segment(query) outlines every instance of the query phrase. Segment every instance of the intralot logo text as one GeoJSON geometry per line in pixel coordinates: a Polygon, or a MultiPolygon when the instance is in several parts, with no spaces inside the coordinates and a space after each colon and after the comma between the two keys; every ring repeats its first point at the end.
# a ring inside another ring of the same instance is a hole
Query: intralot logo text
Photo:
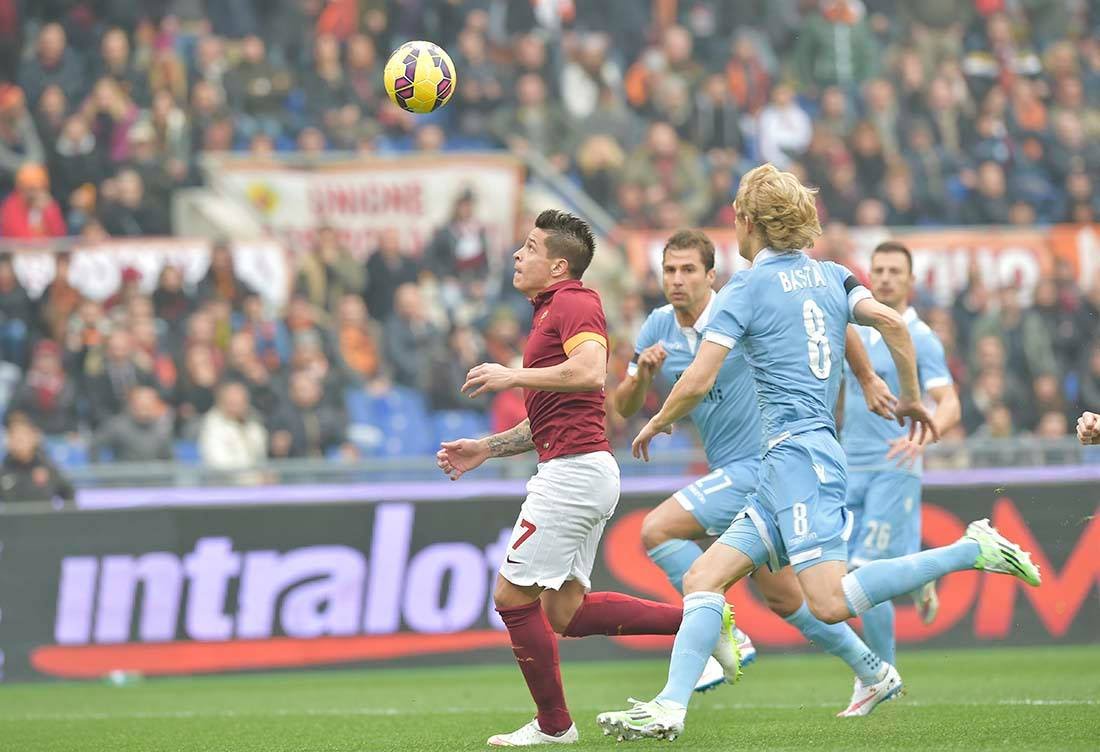
{"type": "Polygon", "coordinates": [[[190,552],[151,551],[137,555],[72,556],[62,559],[53,637],[58,645],[74,645],[163,642],[179,640],[220,641],[274,637],[309,638],[324,636],[383,635],[397,632],[446,633],[486,627],[504,629],[491,603],[492,584],[512,530],[505,528],[483,547],[465,541],[437,542],[416,551],[410,550],[414,523],[414,506],[405,504],[378,505],[367,551],[344,545],[316,545],[286,550],[238,550],[229,536],[198,538],[190,552]]]}

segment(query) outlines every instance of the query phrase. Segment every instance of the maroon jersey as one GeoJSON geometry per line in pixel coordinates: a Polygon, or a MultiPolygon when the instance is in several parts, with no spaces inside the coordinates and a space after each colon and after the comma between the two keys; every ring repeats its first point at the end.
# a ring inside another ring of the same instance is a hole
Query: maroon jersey
{"type": "MultiPolygon", "coordinates": [[[[596,341],[607,347],[606,321],[598,293],[583,286],[579,280],[568,280],[552,285],[533,299],[534,310],[533,325],[524,350],[523,364],[525,368],[543,368],[555,366],[567,360],[569,353],[583,342],[596,341]]],[[[524,398],[535,447],[541,462],[561,456],[611,450],[605,431],[605,399],[603,388],[595,391],[569,393],[531,390],[524,390],[524,398]]]]}

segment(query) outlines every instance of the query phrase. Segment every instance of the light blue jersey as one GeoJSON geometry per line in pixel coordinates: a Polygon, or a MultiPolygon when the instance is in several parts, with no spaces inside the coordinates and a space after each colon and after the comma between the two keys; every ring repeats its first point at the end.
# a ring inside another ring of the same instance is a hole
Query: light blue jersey
{"type": "Polygon", "coordinates": [[[813,260],[802,252],[777,253],[767,248],[758,255],[751,269],[737,273],[718,294],[716,310],[705,330],[704,338],[734,350],[742,349],[754,375],[767,443],[825,427],[835,434],[834,408],[842,378],[846,328],[856,302],[871,295],[848,270],[834,263],[813,260]]]}
{"type": "Polygon", "coordinates": [[[856,303],[871,296],[849,271],[834,263],[813,260],[801,251],[779,253],[766,248],[758,254],[751,269],[739,273],[719,292],[715,312],[705,330],[703,339],[744,353],[754,376],[767,444],[757,492],[749,496],[749,504],[719,541],[745,553],[758,565],[766,562],[774,570],[789,562],[797,572],[824,561],[845,561],[853,520],[843,507],[848,467],[837,439],[833,413],[843,370],[846,330],[856,303]]]}
{"type": "MultiPolygon", "coordinates": [[[[733,349],[726,358],[711,390],[690,414],[701,435],[709,466],[714,469],[750,458],[756,459],[760,457],[762,437],[754,382],[742,352],[733,349]]],[[[661,369],[661,376],[670,383],[675,383],[694,360],[703,331],[712,316],[718,295],[713,296],[692,327],[682,327],[678,322],[671,304],[655,309],[644,322],[635,347],[635,358],[628,367],[628,375],[637,373],[636,360],[642,351],[660,342],[667,355],[661,369]]]]}
{"type": "MultiPolygon", "coordinates": [[[[867,408],[861,386],[849,370],[845,383],[845,399],[842,440],[851,470],[890,470],[919,476],[922,470],[920,460],[911,468],[899,468],[895,462],[885,459],[892,441],[908,434],[908,427],[899,426],[896,421],[886,420],[874,414],[867,408]]],[[[924,392],[954,383],[947,365],[943,346],[927,324],[920,320],[912,307],[903,314],[915,346],[919,382],[924,392]]],[[[900,383],[895,365],[888,348],[880,333],[871,327],[857,327],[876,374],[885,380],[894,394],[900,393],[900,383]]]]}

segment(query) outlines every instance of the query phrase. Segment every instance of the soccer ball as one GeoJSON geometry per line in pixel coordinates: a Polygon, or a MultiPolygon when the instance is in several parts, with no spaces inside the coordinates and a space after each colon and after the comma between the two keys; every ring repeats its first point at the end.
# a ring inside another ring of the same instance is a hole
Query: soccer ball
{"type": "Polygon", "coordinates": [[[447,103],[453,94],[456,80],[453,63],[446,51],[433,43],[425,41],[411,41],[402,45],[392,53],[384,69],[384,85],[391,100],[404,110],[416,113],[426,113],[434,111],[447,103]]]}

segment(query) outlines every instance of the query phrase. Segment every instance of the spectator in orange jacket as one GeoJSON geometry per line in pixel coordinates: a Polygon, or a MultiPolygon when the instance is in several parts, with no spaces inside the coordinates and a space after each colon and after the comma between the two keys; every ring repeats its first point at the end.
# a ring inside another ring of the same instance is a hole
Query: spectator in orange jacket
{"type": "Polygon", "coordinates": [[[67,231],[60,207],[49,191],[49,177],[45,167],[35,163],[26,163],[16,173],[16,190],[9,195],[0,206],[0,236],[19,238],[36,238],[65,236],[67,231]]]}

